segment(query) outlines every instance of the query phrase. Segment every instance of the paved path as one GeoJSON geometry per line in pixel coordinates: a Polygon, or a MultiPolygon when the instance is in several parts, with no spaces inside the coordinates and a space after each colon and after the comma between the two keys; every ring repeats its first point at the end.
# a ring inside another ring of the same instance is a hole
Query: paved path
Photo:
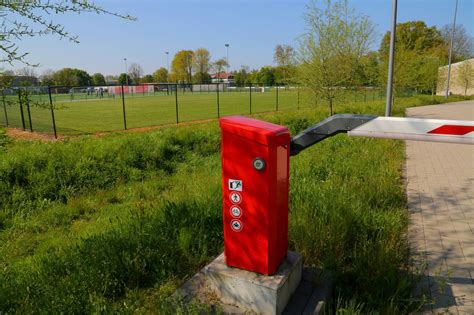
{"type": "MultiPolygon", "coordinates": [[[[422,268],[424,275],[416,291],[426,293],[431,302],[425,306],[424,313],[474,314],[474,145],[421,142],[407,141],[406,152],[408,157],[406,162],[408,205],[411,217],[410,238],[413,256],[422,268]]],[[[456,103],[421,107],[408,109],[407,115],[414,117],[474,120],[474,100],[456,103]]]]}

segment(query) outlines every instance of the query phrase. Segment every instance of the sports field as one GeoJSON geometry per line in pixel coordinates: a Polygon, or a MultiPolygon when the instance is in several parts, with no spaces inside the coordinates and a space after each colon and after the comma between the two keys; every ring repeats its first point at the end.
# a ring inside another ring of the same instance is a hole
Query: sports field
{"type": "MultiPolygon", "coordinates": [[[[255,113],[282,110],[287,110],[314,105],[314,100],[310,101],[309,92],[294,88],[290,89],[274,88],[264,92],[247,91],[235,92],[204,92],[200,93],[182,92],[175,94],[157,93],[125,95],[124,102],[120,95],[110,95],[104,94],[103,98],[81,94],[52,94],[57,132],[62,135],[69,135],[90,134],[124,129],[124,107],[125,111],[127,129],[145,127],[208,119],[229,115],[255,113]]],[[[48,94],[30,95],[30,116],[27,107],[22,105],[26,130],[30,129],[30,119],[34,131],[49,133],[53,132],[52,118],[48,94]]],[[[21,111],[17,96],[5,96],[5,102],[0,105],[0,125],[6,125],[5,108],[9,127],[22,128],[21,111]]],[[[379,91],[372,90],[348,94],[347,98],[353,101],[362,102],[381,98],[379,91]]],[[[320,106],[324,103],[319,101],[320,106]]]]}

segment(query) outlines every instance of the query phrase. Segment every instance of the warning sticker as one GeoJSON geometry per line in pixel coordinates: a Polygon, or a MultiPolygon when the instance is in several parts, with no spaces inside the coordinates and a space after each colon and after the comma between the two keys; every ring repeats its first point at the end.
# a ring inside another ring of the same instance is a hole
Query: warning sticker
{"type": "Polygon", "coordinates": [[[238,232],[240,232],[242,230],[243,226],[242,222],[240,220],[234,219],[236,220],[232,220],[230,224],[233,231],[238,232]]]}
{"type": "Polygon", "coordinates": [[[238,191],[242,191],[242,189],[243,185],[242,180],[230,179],[228,181],[228,186],[229,190],[238,191]]]}
{"type": "Polygon", "coordinates": [[[237,206],[232,206],[230,210],[232,216],[236,218],[239,218],[240,217],[242,213],[241,209],[237,206]]]}
{"type": "Polygon", "coordinates": [[[242,201],[242,197],[241,197],[240,193],[236,192],[232,192],[234,193],[231,193],[229,197],[230,197],[231,202],[234,204],[238,204],[242,201]]]}

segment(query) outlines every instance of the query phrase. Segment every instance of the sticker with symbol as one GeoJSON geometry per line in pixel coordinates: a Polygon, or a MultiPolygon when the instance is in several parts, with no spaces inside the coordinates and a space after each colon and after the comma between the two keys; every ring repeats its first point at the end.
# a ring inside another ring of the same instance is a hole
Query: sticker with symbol
{"type": "Polygon", "coordinates": [[[232,206],[230,210],[232,216],[236,218],[239,218],[240,217],[242,213],[241,209],[237,206],[232,206]]]}
{"type": "Polygon", "coordinates": [[[242,222],[239,220],[235,220],[237,219],[233,220],[232,220],[230,224],[233,231],[238,232],[240,232],[242,230],[243,226],[242,222]]]}
{"type": "Polygon", "coordinates": [[[241,193],[236,192],[234,192],[230,194],[230,199],[233,204],[239,204],[241,202],[242,198],[240,194],[241,193]]]}
{"type": "Polygon", "coordinates": [[[243,183],[242,185],[242,180],[230,179],[229,178],[228,183],[229,190],[238,191],[242,191],[243,183]]]}

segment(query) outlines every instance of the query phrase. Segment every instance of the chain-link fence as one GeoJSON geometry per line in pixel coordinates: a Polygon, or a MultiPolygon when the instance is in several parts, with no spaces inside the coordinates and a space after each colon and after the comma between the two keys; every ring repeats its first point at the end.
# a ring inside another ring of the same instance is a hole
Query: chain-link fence
{"type": "MultiPolygon", "coordinates": [[[[291,84],[277,84],[271,87],[259,84],[250,84],[243,86],[230,86],[224,83],[213,83],[211,84],[155,84],[104,86],[61,86],[39,87],[19,87],[1,90],[1,99],[0,124],[7,126],[57,135],[73,135],[90,134],[134,128],[139,128],[208,119],[231,115],[239,115],[284,110],[290,110],[324,103],[315,99],[314,94],[307,89],[291,84]]],[[[364,102],[382,100],[385,96],[383,91],[375,88],[363,88],[345,91],[344,102],[364,102]]]]}

